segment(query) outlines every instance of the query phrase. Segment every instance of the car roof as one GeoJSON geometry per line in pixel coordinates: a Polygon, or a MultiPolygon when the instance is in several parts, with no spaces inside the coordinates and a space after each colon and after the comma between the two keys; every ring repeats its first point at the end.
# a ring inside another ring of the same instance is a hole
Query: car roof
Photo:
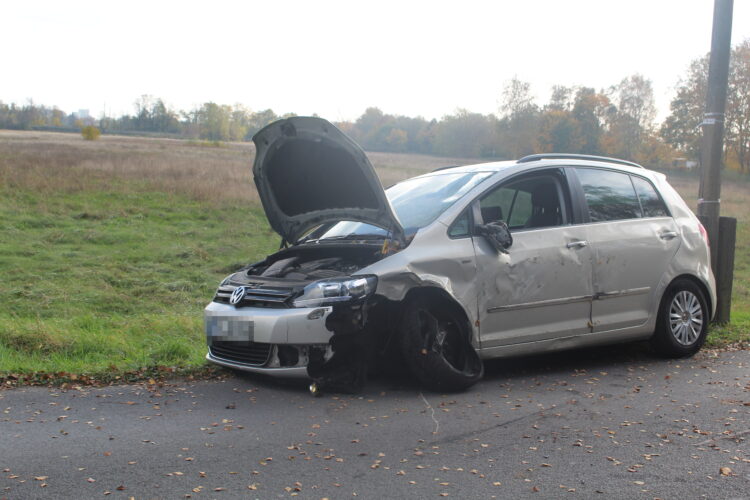
{"type": "Polygon", "coordinates": [[[527,156],[517,160],[491,162],[468,165],[442,167],[419,177],[452,173],[470,173],[489,172],[496,173],[513,168],[514,172],[522,172],[550,166],[575,166],[607,168],[649,177],[656,173],[636,163],[618,159],[594,156],[557,154],[542,154],[527,156]]]}

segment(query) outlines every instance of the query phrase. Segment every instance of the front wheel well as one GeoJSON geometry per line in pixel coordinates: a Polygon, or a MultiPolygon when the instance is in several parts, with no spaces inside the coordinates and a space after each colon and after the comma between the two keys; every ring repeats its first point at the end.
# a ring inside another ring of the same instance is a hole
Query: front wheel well
{"type": "Polygon", "coordinates": [[[409,303],[419,298],[424,298],[430,301],[434,301],[437,303],[441,303],[456,310],[465,321],[465,325],[467,329],[467,333],[471,338],[471,324],[468,315],[462,306],[449,294],[444,290],[440,288],[432,286],[424,286],[411,289],[400,303],[401,312],[403,313],[404,307],[409,303]]]}

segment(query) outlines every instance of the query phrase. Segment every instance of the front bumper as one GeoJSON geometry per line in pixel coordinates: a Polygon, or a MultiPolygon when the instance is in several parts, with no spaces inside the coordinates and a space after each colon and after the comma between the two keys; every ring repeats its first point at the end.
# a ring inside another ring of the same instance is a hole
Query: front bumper
{"type": "Polygon", "coordinates": [[[306,308],[289,308],[237,307],[227,304],[212,302],[204,310],[205,328],[209,350],[206,359],[220,365],[251,372],[283,377],[306,377],[310,349],[317,347],[330,352],[329,342],[333,333],[326,328],[326,319],[332,311],[332,307],[306,308]],[[287,353],[291,347],[295,354],[291,357],[287,353]]]}
{"type": "Polygon", "coordinates": [[[206,360],[222,366],[252,373],[259,373],[281,378],[310,378],[307,372],[307,366],[285,367],[276,367],[278,368],[259,366],[255,366],[215,357],[209,351],[206,355],[206,360]]]}

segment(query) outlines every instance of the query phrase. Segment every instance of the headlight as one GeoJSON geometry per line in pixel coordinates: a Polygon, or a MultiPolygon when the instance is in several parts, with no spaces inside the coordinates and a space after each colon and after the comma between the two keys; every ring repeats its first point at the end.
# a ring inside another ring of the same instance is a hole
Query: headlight
{"type": "Polygon", "coordinates": [[[362,299],[374,293],[377,285],[377,277],[373,276],[358,277],[328,280],[320,281],[312,283],[306,286],[300,296],[293,300],[294,307],[316,307],[333,304],[334,303],[362,299]]]}

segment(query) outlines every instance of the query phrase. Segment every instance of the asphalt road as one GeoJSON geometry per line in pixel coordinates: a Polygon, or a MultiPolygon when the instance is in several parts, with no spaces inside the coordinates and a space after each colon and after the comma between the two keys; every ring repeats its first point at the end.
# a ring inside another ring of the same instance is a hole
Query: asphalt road
{"type": "Polygon", "coordinates": [[[490,363],[484,380],[467,393],[444,395],[427,392],[406,380],[372,380],[363,394],[309,397],[305,386],[282,384],[251,376],[231,377],[220,381],[178,382],[157,386],[138,385],[73,389],[26,388],[0,391],[0,498],[270,498],[296,496],[304,498],[444,498],[750,498],[750,351],[704,352],[689,360],[669,361],[654,358],[638,345],[581,351],[490,363]]]}

